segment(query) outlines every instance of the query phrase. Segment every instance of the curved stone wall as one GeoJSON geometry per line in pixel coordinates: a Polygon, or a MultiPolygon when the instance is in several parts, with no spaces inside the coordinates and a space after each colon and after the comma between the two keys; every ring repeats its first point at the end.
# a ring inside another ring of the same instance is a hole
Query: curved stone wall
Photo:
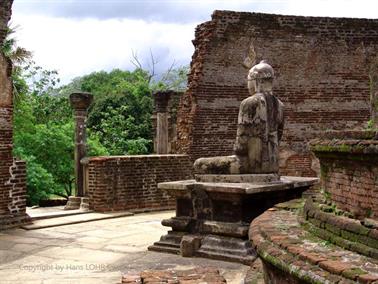
{"type": "Polygon", "coordinates": [[[356,218],[361,219],[366,217],[378,220],[378,131],[342,131],[325,133],[321,138],[311,140],[310,147],[320,161],[321,175],[321,186],[331,201],[335,203],[338,208],[352,213],[356,218]]]}

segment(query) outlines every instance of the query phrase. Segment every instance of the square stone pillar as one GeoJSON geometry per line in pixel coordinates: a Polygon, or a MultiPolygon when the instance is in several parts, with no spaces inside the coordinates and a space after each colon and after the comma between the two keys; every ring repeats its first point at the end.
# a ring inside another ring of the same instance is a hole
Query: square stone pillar
{"type": "Polygon", "coordinates": [[[159,91],[153,94],[154,97],[156,110],[157,127],[156,130],[156,154],[168,154],[169,142],[169,131],[168,118],[169,114],[167,108],[171,95],[174,91],[159,91]]]}

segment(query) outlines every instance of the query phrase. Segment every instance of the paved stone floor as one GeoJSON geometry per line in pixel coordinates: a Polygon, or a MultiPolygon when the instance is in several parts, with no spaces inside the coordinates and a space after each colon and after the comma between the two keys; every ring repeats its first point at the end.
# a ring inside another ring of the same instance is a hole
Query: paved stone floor
{"type": "Polygon", "coordinates": [[[147,247],[166,233],[166,228],[160,225],[160,221],[173,215],[171,211],[143,214],[107,220],[28,231],[16,229],[0,232],[0,284],[13,283],[50,283],[54,284],[67,283],[89,283],[93,284],[102,283],[120,283],[122,274],[131,271],[140,271],[146,269],[176,269],[181,270],[204,266],[217,267],[229,283],[241,283],[249,267],[238,264],[198,258],[184,258],[174,255],[151,252],[147,251],[147,247]]]}

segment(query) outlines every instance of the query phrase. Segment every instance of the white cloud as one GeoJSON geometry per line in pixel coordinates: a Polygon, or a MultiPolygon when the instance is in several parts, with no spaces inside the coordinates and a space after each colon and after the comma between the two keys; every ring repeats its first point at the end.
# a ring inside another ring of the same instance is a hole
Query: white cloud
{"type": "Polygon", "coordinates": [[[21,25],[17,33],[18,44],[32,51],[34,59],[37,63],[47,69],[57,69],[65,83],[74,77],[100,70],[110,70],[114,68],[134,69],[130,61],[132,57],[132,50],[137,51],[140,61],[146,61],[151,51],[159,61],[158,68],[167,68],[174,60],[179,64],[189,64],[193,49],[191,41],[194,37],[194,24],[177,24],[153,22],[146,22],[142,20],[118,19],[101,20],[95,19],[70,19],[31,15],[31,16],[14,17],[12,21],[15,25],[21,25]]]}
{"type": "Polygon", "coordinates": [[[320,16],[341,17],[364,18],[378,18],[378,1],[374,0],[319,0],[315,1],[309,0],[288,0],[285,9],[282,10],[282,13],[287,14],[309,16],[320,16]]]}
{"type": "Polygon", "coordinates": [[[242,11],[311,16],[357,17],[368,18],[377,18],[378,0],[264,0],[126,0],[111,0],[107,1],[93,0],[15,0],[13,18],[12,22],[22,27],[17,33],[20,45],[34,52],[34,58],[37,63],[48,69],[57,69],[65,83],[74,77],[100,70],[109,70],[115,68],[132,69],[131,60],[131,50],[137,50],[141,59],[148,57],[151,49],[154,54],[160,60],[159,69],[167,69],[174,59],[180,64],[189,64],[193,50],[191,41],[194,37],[194,29],[197,24],[210,19],[212,11],[216,9],[224,9],[242,11]]]}

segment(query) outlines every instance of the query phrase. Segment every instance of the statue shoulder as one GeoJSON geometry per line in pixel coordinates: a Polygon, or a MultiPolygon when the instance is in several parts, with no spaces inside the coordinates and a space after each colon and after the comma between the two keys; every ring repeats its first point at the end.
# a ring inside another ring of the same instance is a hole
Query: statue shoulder
{"type": "Polygon", "coordinates": [[[242,101],[241,106],[245,106],[258,105],[265,101],[265,99],[262,93],[257,93],[252,96],[247,97],[247,98],[242,101]]]}

